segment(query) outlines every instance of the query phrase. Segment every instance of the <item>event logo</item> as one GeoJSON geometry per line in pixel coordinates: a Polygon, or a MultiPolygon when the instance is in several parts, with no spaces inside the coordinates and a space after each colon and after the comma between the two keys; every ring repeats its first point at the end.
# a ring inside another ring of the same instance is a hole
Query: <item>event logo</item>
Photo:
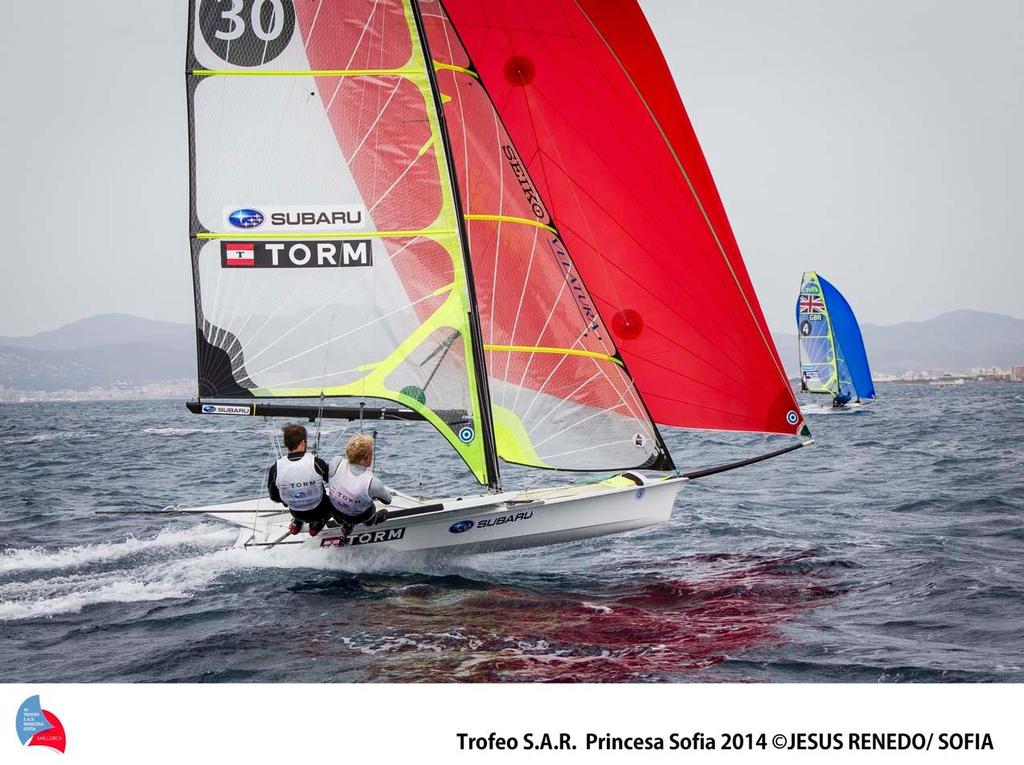
{"type": "Polygon", "coordinates": [[[46,746],[61,753],[65,753],[66,743],[66,734],[62,724],[55,714],[41,708],[40,696],[36,695],[25,700],[18,709],[16,720],[16,728],[21,744],[28,746],[46,746]]]}

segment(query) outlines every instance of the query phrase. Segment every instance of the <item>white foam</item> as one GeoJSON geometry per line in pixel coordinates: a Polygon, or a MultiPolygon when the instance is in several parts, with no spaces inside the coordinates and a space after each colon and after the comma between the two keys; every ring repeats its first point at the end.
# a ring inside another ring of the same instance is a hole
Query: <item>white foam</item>
{"type": "Polygon", "coordinates": [[[427,554],[378,552],[372,555],[349,556],[338,550],[291,545],[272,548],[225,547],[235,539],[237,532],[214,524],[168,528],[148,540],[129,538],[122,542],[85,545],[54,550],[26,549],[5,552],[0,558],[0,575],[24,572],[54,572],[25,581],[10,581],[0,584],[0,621],[51,617],[58,614],[76,613],[91,605],[115,603],[130,603],[199,597],[217,578],[232,572],[260,569],[339,571],[349,573],[376,573],[417,572],[434,575],[455,574],[474,576],[464,558],[446,559],[427,554]],[[90,570],[90,566],[133,557],[139,558],[111,570],[90,570]],[[212,546],[219,549],[203,552],[202,548],[212,546]]]}
{"type": "Polygon", "coordinates": [[[187,436],[199,434],[203,434],[220,433],[220,430],[209,428],[186,428],[164,427],[158,428],[145,428],[144,432],[151,435],[170,436],[187,436]]]}
{"type": "Polygon", "coordinates": [[[89,605],[112,602],[125,603],[159,600],[170,598],[188,596],[188,592],[172,583],[160,582],[113,581],[96,588],[59,594],[50,594],[44,598],[39,598],[16,600],[0,600],[0,621],[35,618],[63,613],[76,613],[89,605]]]}
{"type": "Polygon", "coordinates": [[[88,606],[106,603],[129,603],[194,597],[201,593],[219,576],[245,566],[245,561],[237,555],[243,550],[223,549],[196,556],[184,557],[158,563],[96,574],[76,574],[22,582],[11,582],[0,587],[0,621],[36,618],[78,612],[88,606]]]}
{"type": "Polygon", "coordinates": [[[92,438],[99,435],[95,433],[62,431],[57,432],[44,433],[22,436],[9,436],[0,438],[0,445],[28,445],[46,443],[52,441],[63,440],[73,438],[92,438]]]}
{"type": "Polygon", "coordinates": [[[0,555],[0,574],[28,571],[43,571],[69,569],[120,559],[150,549],[170,548],[184,545],[221,546],[230,540],[235,533],[215,524],[203,524],[187,528],[178,527],[165,529],[150,539],[127,538],[123,542],[90,544],[50,550],[41,548],[6,550],[0,555]]]}
{"type": "Polygon", "coordinates": [[[18,550],[6,553],[0,560],[0,574],[30,571],[57,572],[54,576],[43,576],[27,581],[10,581],[0,585],[0,621],[37,618],[79,612],[88,606],[107,603],[128,603],[198,597],[218,578],[228,573],[259,568],[292,570],[303,569],[350,571],[353,563],[333,550],[291,547],[249,549],[226,547],[235,537],[237,531],[210,524],[168,529],[148,540],[129,539],[119,543],[86,545],[53,551],[39,550],[18,550]],[[113,561],[135,555],[144,559],[140,562],[105,571],[89,571],[88,565],[113,561]],[[216,546],[217,550],[193,553],[196,546],[216,546]],[[158,553],[158,560],[144,560],[145,552],[158,553]],[[178,551],[173,548],[194,548],[192,553],[184,549],[178,551]]]}

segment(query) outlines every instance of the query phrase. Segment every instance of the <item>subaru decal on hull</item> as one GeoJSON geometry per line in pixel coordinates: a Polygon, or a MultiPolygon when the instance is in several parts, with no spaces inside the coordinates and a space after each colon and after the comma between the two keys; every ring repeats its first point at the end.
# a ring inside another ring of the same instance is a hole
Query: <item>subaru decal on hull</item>
{"type": "Polygon", "coordinates": [[[510,523],[514,523],[523,520],[527,520],[533,517],[533,511],[526,511],[504,516],[488,518],[483,519],[476,524],[480,528],[502,525],[510,523]]]}
{"type": "Polygon", "coordinates": [[[452,524],[449,529],[450,533],[462,533],[471,529],[474,525],[474,521],[470,520],[462,520],[452,524]]]}

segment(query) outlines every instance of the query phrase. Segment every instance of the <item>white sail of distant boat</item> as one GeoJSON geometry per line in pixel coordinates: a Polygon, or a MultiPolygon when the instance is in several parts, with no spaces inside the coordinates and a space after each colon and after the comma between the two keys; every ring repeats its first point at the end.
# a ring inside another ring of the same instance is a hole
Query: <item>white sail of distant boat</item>
{"type": "MultiPolygon", "coordinates": [[[[190,0],[187,63],[191,183],[191,232],[200,394],[188,407],[198,414],[303,418],[396,419],[429,423],[488,491],[476,497],[418,499],[399,493],[383,526],[354,530],[348,548],[479,551],[545,544],[625,531],[665,521],[684,482],[793,451],[808,440],[718,468],[679,473],[655,422],[682,427],[808,435],[700,149],[652,32],[636,2],[526,0],[498,7],[479,0],[239,0],[233,3],[190,0]],[[615,473],[590,483],[529,490],[502,486],[502,461],[542,469],[615,473]]],[[[239,525],[242,546],[274,546],[287,531],[287,510],[263,498],[173,512],[205,512],[239,525]]],[[[329,530],[304,545],[341,545],[341,532],[329,530]]]]}

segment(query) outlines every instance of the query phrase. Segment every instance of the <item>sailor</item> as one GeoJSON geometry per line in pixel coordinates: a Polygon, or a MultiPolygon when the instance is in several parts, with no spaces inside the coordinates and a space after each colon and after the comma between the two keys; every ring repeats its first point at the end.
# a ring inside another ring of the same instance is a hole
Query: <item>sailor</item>
{"type": "Polygon", "coordinates": [[[341,524],[347,537],[353,526],[362,523],[368,525],[382,523],[387,517],[387,509],[378,509],[374,504],[374,499],[389,505],[392,500],[392,492],[375,476],[370,468],[373,462],[374,442],[369,436],[359,434],[352,437],[347,444],[345,457],[338,456],[331,461],[328,484],[328,498],[334,509],[333,517],[341,524]]]}
{"type": "Polygon", "coordinates": [[[844,394],[840,388],[833,400],[833,408],[842,408],[851,400],[852,396],[849,392],[844,394]]]}
{"type": "Polygon", "coordinates": [[[307,452],[307,431],[303,425],[289,424],[283,427],[283,441],[289,453],[275,462],[270,468],[267,485],[270,498],[274,501],[286,505],[291,513],[293,519],[289,527],[290,534],[296,535],[301,531],[304,522],[309,522],[309,534],[314,537],[322,530],[333,509],[326,497],[324,484],[328,477],[328,467],[324,460],[307,452]]]}

